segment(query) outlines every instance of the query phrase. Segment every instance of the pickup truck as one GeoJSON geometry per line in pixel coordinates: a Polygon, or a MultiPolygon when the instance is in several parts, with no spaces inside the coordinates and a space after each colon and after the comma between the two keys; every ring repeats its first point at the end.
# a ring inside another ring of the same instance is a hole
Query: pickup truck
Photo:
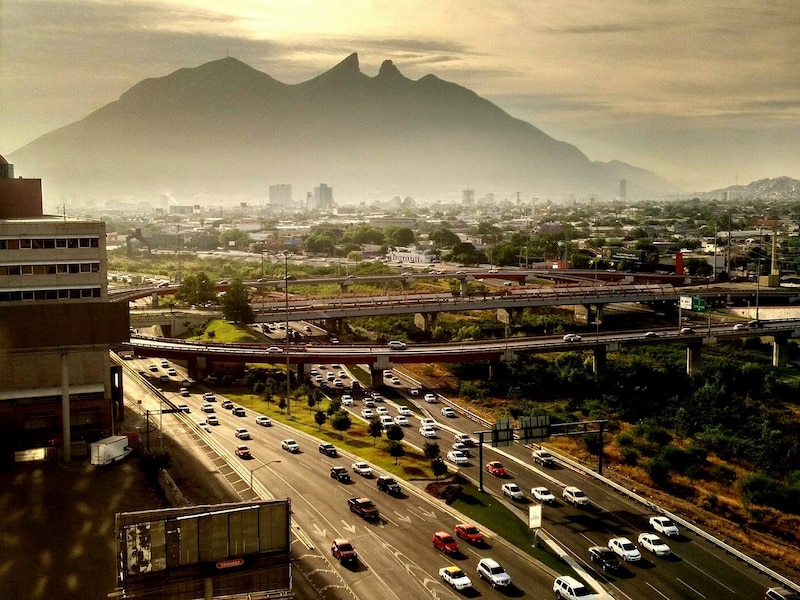
{"type": "Polygon", "coordinates": [[[387,476],[379,476],[376,481],[377,489],[391,495],[396,495],[401,493],[401,488],[399,484],[393,477],[387,476]]]}
{"type": "Polygon", "coordinates": [[[348,499],[348,504],[350,511],[360,516],[366,520],[377,520],[379,517],[379,510],[369,498],[361,497],[356,497],[348,499]]]}

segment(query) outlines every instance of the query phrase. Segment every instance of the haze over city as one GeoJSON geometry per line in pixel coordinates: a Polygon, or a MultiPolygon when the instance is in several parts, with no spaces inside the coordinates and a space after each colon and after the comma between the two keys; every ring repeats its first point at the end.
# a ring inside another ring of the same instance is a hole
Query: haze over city
{"type": "Polygon", "coordinates": [[[794,2],[659,3],[623,1],[610,4],[508,1],[496,6],[479,1],[439,2],[303,2],[281,3],[147,0],[125,2],[5,0],[0,8],[0,142],[5,155],[48,132],[78,120],[111,101],[138,82],[231,55],[285,83],[303,82],[333,67],[352,52],[358,52],[362,72],[373,77],[384,59],[391,59],[407,78],[418,79],[429,73],[468,88],[557,139],[576,146],[594,161],[620,160],[669,178],[686,191],[711,189],[768,177],[800,175],[798,81],[800,15],[794,2]]]}

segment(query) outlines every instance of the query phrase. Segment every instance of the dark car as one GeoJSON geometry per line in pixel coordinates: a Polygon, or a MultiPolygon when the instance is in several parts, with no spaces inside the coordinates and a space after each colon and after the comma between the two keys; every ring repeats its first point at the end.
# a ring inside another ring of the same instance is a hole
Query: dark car
{"type": "Polygon", "coordinates": [[[330,468],[330,477],[333,478],[342,483],[349,483],[351,480],[349,473],[345,467],[339,466],[335,466],[330,468]]]}
{"type": "Polygon", "coordinates": [[[589,548],[589,556],[591,561],[599,565],[602,570],[606,571],[610,570],[615,571],[619,569],[621,565],[615,552],[606,547],[600,546],[594,546],[589,548]]]}
{"type": "Polygon", "coordinates": [[[318,446],[319,453],[324,454],[330,457],[337,457],[338,453],[334,445],[327,443],[323,443],[318,446]]]}
{"type": "Polygon", "coordinates": [[[376,481],[376,485],[379,490],[391,495],[396,495],[401,493],[401,488],[399,484],[393,477],[384,475],[378,477],[376,481]]]}
{"type": "Polygon", "coordinates": [[[244,408],[240,407],[236,407],[232,410],[232,414],[235,416],[241,417],[245,417],[246,415],[244,408]]]}

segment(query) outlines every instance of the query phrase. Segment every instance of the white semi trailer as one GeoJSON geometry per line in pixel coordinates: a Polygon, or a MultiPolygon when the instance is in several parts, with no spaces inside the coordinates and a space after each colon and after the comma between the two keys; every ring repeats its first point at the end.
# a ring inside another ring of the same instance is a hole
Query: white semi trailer
{"type": "Polygon", "coordinates": [[[129,441],[127,436],[111,436],[98,441],[90,445],[91,465],[107,465],[122,460],[132,452],[132,448],[128,445],[129,441]]]}

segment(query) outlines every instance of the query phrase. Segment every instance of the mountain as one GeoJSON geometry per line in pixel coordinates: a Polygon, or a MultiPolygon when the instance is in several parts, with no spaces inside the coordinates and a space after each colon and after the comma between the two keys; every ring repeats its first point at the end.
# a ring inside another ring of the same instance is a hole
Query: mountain
{"type": "Polygon", "coordinates": [[[561,198],[571,193],[606,198],[618,196],[620,178],[628,181],[628,198],[664,193],[672,187],[653,173],[618,162],[594,163],[573,145],[555,140],[531,124],[515,118],[468,89],[429,74],[415,81],[404,76],[390,60],[384,61],[376,77],[361,73],[356,53],[326,72],[301,84],[287,85],[231,57],[137,83],[116,101],[102,107],[81,120],[41,136],[9,156],[20,174],[44,179],[45,193],[76,195],[81,197],[130,195],[145,198],[164,193],[183,199],[213,196],[265,199],[269,184],[291,183],[297,199],[320,183],[332,185],[337,202],[352,203],[394,195],[410,195],[420,199],[442,196],[459,197],[461,190],[471,186],[479,197],[492,191],[498,199],[515,195],[561,198]]]}
{"type": "Polygon", "coordinates": [[[769,199],[782,201],[789,200],[796,200],[800,195],[800,180],[784,176],[775,178],[767,178],[754,181],[746,185],[736,185],[711,191],[704,195],[717,198],[727,196],[743,200],[752,199],[764,200],[769,199]]]}

